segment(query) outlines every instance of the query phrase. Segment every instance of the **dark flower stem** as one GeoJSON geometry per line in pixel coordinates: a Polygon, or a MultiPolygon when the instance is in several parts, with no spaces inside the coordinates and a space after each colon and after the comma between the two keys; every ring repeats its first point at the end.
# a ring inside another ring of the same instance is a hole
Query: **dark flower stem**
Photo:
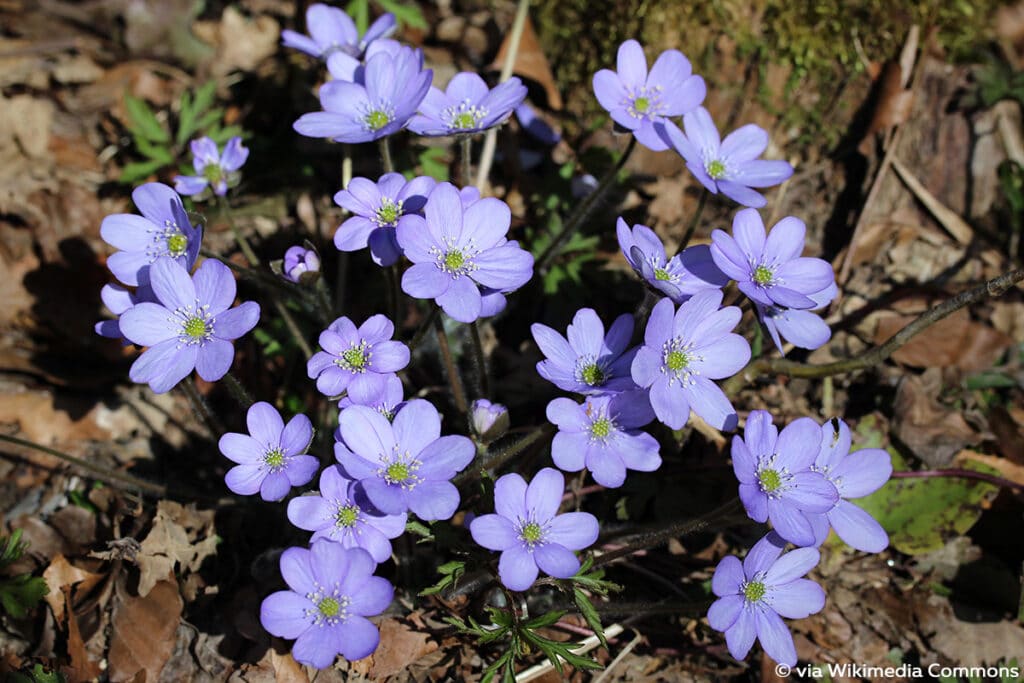
{"type": "MultiPolygon", "coordinates": [[[[317,280],[315,287],[314,286],[317,305],[320,315],[321,321],[325,326],[330,324],[334,318],[334,310],[331,305],[329,298],[329,291],[323,276],[317,280]]],[[[345,268],[341,265],[343,261],[347,265],[347,252],[338,252],[339,261],[338,278],[344,278],[343,272],[345,268]]],[[[342,302],[344,294],[343,287],[336,289],[336,302],[337,310],[342,310],[342,302]]]]}
{"type": "Polygon", "coordinates": [[[467,414],[468,407],[462,383],[450,349],[448,338],[441,317],[435,317],[434,324],[443,364],[445,366],[457,410],[463,415],[467,414]]]}
{"type": "Polygon", "coordinates": [[[436,303],[432,303],[430,311],[422,322],[412,338],[407,345],[411,351],[418,347],[424,338],[427,332],[433,325],[439,314],[440,310],[436,303]]]}
{"type": "Polygon", "coordinates": [[[475,321],[470,324],[470,331],[475,362],[478,375],[480,397],[489,397],[489,384],[486,361],[480,332],[478,322],[475,321]]]}
{"type": "Polygon", "coordinates": [[[702,188],[698,204],[688,227],[674,255],[678,255],[684,250],[691,240],[702,215],[704,209],[709,195],[710,194],[706,188],[702,188]]]}
{"type": "Polygon", "coordinates": [[[457,476],[452,482],[459,486],[476,479],[486,470],[498,470],[511,460],[542,439],[552,435],[555,430],[553,425],[547,423],[539,426],[522,438],[503,449],[487,454],[483,459],[478,468],[467,469],[457,476]]]}
{"type": "Polygon", "coordinates": [[[597,187],[578,204],[575,211],[569,216],[560,232],[554,236],[550,244],[537,260],[535,270],[542,276],[546,275],[554,258],[558,255],[565,243],[578,229],[595,208],[614,183],[619,173],[628,160],[636,144],[635,136],[630,135],[628,144],[617,163],[610,168],[601,179],[597,187]]]}
{"type": "Polygon", "coordinates": [[[380,138],[379,144],[383,167],[385,173],[391,173],[395,170],[390,148],[389,137],[387,136],[380,138]]]}
{"type": "Polygon", "coordinates": [[[240,405],[243,409],[247,409],[253,405],[254,399],[234,374],[228,371],[223,378],[228,389],[232,396],[240,405]]]}
{"type": "Polygon", "coordinates": [[[200,395],[193,382],[191,377],[187,377],[178,384],[186,397],[198,421],[205,426],[212,440],[216,441],[225,430],[205,399],[200,395]]]}
{"type": "Polygon", "coordinates": [[[397,329],[401,327],[404,317],[402,314],[402,303],[401,276],[398,264],[394,264],[387,269],[387,275],[391,292],[392,306],[392,319],[397,329]]]}
{"type": "Polygon", "coordinates": [[[468,135],[463,135],[460,140],[462,173],[462,184],[465,188],[472,184],[472,160],[471,156],[472,144],[472,138],[468,135]]]}
{"type": "MultiPolygon", "coordinates": [[[[348,252],[338,251],[338,257],[333,310],[328,303],[326,307],[327,313],[326,321],[330,322],[334,317],[333,311],[343,311],[346,285],[348,262],[348,252]]],[[[341,188],[346,190],[353,176],[352,145],[343,143],[342,147],[341,188]]],[[[322,295],[324,304],[329,300],[325,291],[322,295]]]]}
{"type": "Polygon", "coordinates": [[[913,337],[928,327],[958,310],[987,297],[998,297],[1024,278],[1024,269],[1016,269],[960,294],[928,310],[903,328],[887,341],[852,358],[824,364],[799,363],[785,359],[761,358],[753,361],[722,385],[723,391],[730,397],[760,375],[783,374],[791,377],[810,378],[822,378],[866,369],[881,364],[913,337]]]}
{"type": "Polygon", "coordinates": [[[986,482],[1000,487],[1018,490],[1024,490],[1024,484],[1001,477],[982,472],[959,468],[910,471],[893,471],[891,478],[962,478],[986,482]]]}

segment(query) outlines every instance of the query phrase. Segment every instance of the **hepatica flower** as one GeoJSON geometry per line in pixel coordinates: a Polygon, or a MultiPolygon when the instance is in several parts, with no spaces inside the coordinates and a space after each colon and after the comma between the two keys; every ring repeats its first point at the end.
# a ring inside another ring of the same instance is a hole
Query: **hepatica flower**
{"type": "Polygon", "coordinates": [[[241,138],[236,136],[231,138],[225,145],[223,152],[219,151],[215,142],[207,136],[193,141],[190,146],[193,156],[193,164],[196,176],[175,176],[175,190],[184,195],[198,195],[209,187],[216,196],[225,196],[230,182],[237,181],[237,172],[247,159],[249,152],[241,143],[241,138]]]}
{"type": "Polygon", "coordinates": [[[533,256],[505,238],[511,219],[510,208],[503,202],[494,198],[480,199],[465,207],[456,188],[451,183],[439,183],[430,195],[424,208],[425,218],[413,216],[397,227],[397,240],[406,256],[414,264],[403,274],[402,289],[414,298],[434,299],[452,319],[468,323],[477,320],[484,311],[480,286],[502,292],[514,290],[524,284],[532,277],[533,256]]]}
{"type": "Polygon", "coordinates": [[[597,483],[614,489],[624,483],[627,469],[648,472],[658,469],[661,464],[658,441],[652,436],[637,429],[655,418],[645,392],[633,391],[618,394],[587,397],[582,405],[567,398],[558,398],[549,403],[547,409],[548,420],[560,428],[551,445],[552,458],[556,466],[565,471],[573,472],[588,468],[597,483]]]}
{"type": "Polygon", "coordinates": [[[348,393],[338,403],[339,410],[343,410],[352,405],[364,405],[374,408],[390,421],[394,418],[398,411],[403,405],[404,391],[401,379],[393,374],[386,377],[384,383],[384,389],[382,393],[373,398],[361,403],[356,400],[357,398],[361,400],[367,397],[357,396],[348,393]]]}
{"type": "Polygon", "coordinates": [[[282,553],[280,561],[281,572],[289,590],[274,592],[262,601],[260,612],[260,620],[264,628],[274,636],[296,640],[291,653],[297,662],[321,669],[329,667],[339,653],[348,660],[358,660],[370,655],[379,644],[379,631],[366,617],[378,615],[388,608],[393,598],[393,587],[386,579],[372,575],[377,566],[370,554],[360,548],[345,548],[341,544],[325,540],[314,541],[310,549],[291,547],[282,553]]]}
{"type": "Polygon", "coordinates": [[[701,107],[684,115],[685,134],[671,121],[660,125],[659,132],[685,160],[690,171],[711,193],[721,192],[734,201],[745,206],[759,208],[766,205],[766,198],[754,189],[778,185],[793,175],[793,168],[788,162],[777,160],[765,160],[757,158],[767,149],[769,137],[765,130],[753,124],[744,125],[721,140],[717,129],[707,110],[701,107]]]}
{"type": "Polygon", "coordinates": [[[810,418],[799,418],[779,432],[773,424],[771,414],[762,410],[754,410],[748,417],[743,437],[734,436],[731,451],[734,471],[740,483],[739,495],[749,516],[755,521],[762,523],[770,520],[775,531],[787,541],[799,546],[809,546],[815,542],[815,534],[809,516],[831,511],[840,499],[836,487],[820,472],[812,469],[820,449],[823,430],[810,418]]]}
{"type": "Polygon", "coordinates": [[[663,299],[654,306],[645,331],[644,344],[637,352],[631,367],[632,378],[639,387],[649,388],[651,404],[658,419],[672,429],[680,429],[686,424],[691,409],[711,425],[719,429],[733,429],[737,421],[736,413],[727,397],[712,380],[728,377],[739,371],[750,359],[750,346],[744,338],[730,332],[740,320],[741,312],[735,307],[720,308],[723,296],[721,290],[706,290],[697,293],[676,310],[670,299],[663,299]]]}
{"type": "Polygon", "coordinates": [[[335,194],[334,202],[354,215],[342,223],[335,233],[334,242],[338,250],[349,252],[369,247],[374,262],[382,266],[390,266],[397,262],[402,254],[396,238],[396,227],[411,215],[420,214],[436,182],[432,177],[420,176],[408,181],[400,173],[386,173],[376,183],[366,178],[353,178],[347,188],[335,194]]]}
{"type": "Polygon", "coordinates": [[[319,467],[319,459],[306,453],[313,439],[313,430],[310,420],[304,415],[295,415],[286,425],[277,410],[267,402],[256,402],[247,411],[248,434],[229,432],[220,437],[219,448],[224,456],[238,464],[227,472],[225,480],[229,489],[240,495],[251,495],[259,492],[264,501],[276,501],[284,498],[292,486],[303,486],[312,479],[319,467]]]}
{"type": "Polygon", "coordinates": [[[326,60],[332,53],[339,52],[354,57],[360,57],[372,42],[393,32],[396,27],[396,20],[393,14],[385,13],[374,22],[361,38],[353,20],[345,12],[338,8],[319,3],[315,3],[308,8],[306,14],[306,23],[309,37],[288,29],[281,31],[282,43],[285,47],[297,49],[314,57],[326,60]]]}
{"type": "Polygon", "coordinates": [[[300,245],[294,245],[286,250],[281,266],[281,274],[289,281],[298,284],[315,279],[320,274],[321,260],[315,249],[300,245]]]}
{"type": "Polygon", "coordinates": [[[820,473],[836,487],[839,497],[833,507],[823,514],[808,515],[814,531],[816,545],[823,543],[831,526],[842,540],[852,547],[865,552],[880,552],[888,546],[888,535],[879,523],[861,508],[848,500],[866,496],[881,488],[889,479],[893,471],[890,454],[882,449],[867,448],[850,453],[851,437],[849,428],[844,421],[833,418],[821,426],[821,446],[810,470],[820,473]]]}
{"type": "Polygon", "coordinates": [[[607,109],[616,123],[633,132],[640,143],[655,151],[667,150],[668,146],[656,132],[655,125],[671,117],[682,115],[695,109],[703,102],[706,94],[705,83],[701,77],[693,75],[690,61],[678,50],[667,50],[661,53],[649,73],[643,49],[636,40],[627,40],[618,49],[617,72],[605,69],[594,74],[593,83],[595,95],[602,107],[607,109]]]}
{"type": "Polygon", "coordinates": [[[101,237],[110,245],[120,250],[109,257],[106,263],[113,274],[125,285],[134,286],[149,283],[149,267],[160,257],[169,257],[189,271],[194,266],[199,253],[202,234],[201,228],[191,226],[179,195],[169,187],[160,183],[147,183],[135,189],[131,196],[142,215],[116,214],[105,217],[101,226],[101,237]]]}
{"type": "Polygon", "coordinates": [[[799,348],[812,350],[821,347],[830,339],[831,333],[829,326],[820,316],[812,312],[826,307],[838,295],[838,289],[834,283],[824,290],[809,295],[808,298],[814,302],[814,306],[808,310],[793,309],[780,306],[765,306],[756,302],[754,304],[759,318],[766,328],[779,351],[783,353],[782,337],[799,348]]]}
{"type": "Polygon", "coordinates": [[[405,404],[391,423],[377,411],[365,406],[352,406],[341,412],[339,419],[339,433],[343,441],[335,444],[335,454],[345,475],[359,481],[372,504],[386,514],[396,515],[410,510],[423,520],[450,519],[459,505],[459,492],[450,480],[471,462],[475,453],[473,443],[467,437],[456,435],[440,436],[440,416],[430,403],[420,398],[405,404]]]}
{"type": "Polygon", "coordinates": [[[410,48],[404,47],[395,55],[384,52],[377,53],[368,59],[363,83],[334,80],[320,86],[319,97],[324,111],[305,114],[294,123],[295,130],[303,135],[320,138],[330,138],[338,142],[359,143],[376,140],[401,130],[416,111],[430,87],[432,70],[421,70],[421,58],[410,48]]]}
{"type": "MultiPolygon", "coordinates": [[[[136,304],[145,301],[153,302],[157,299],[150,286],[141,286],[132,291],[116,284],[107,284],[101,289],[100,296],[104,304],[115,316],[119,316],[136,304]]],[[[95,333],[106,338],[120,339],[124,338],[118,319],[98,321],[94,327],[95,333]]]]}
{"type": "Polygon", "coordinates": [[[632,315],[624,314],[617,317],[606,335],[604,325],[593,309],[585,308],[577,311],[564,337],[550,327],[537,323],[531,326],[532,336],[546,359],[537,364],[537,373],[563,390],[583,394],[629,391],[636,386],[630,374],[630,368],[637,349],[627,351],[632,335],[634,324],[632,315]]]}
{"type": "Polygon", "coordinates": [[[419,112],[409,123],[410,130],[424,136],[466,135],[481,132],[502,123],[525,100],[527,89],[518,78],[513,77],[490,90],[478,73],[460,72],[452,78],[444,92],[432,87],[419,107],[419,112]]]}
{"type": "Polygon", "coordinates": [[[309,378],[316,379],[317,389],[326,396],[331,397],[347,392],[355,402],[363,404],[372,403],[384,393],[386,379],[409,363],[409,350],[403,343],[391,340],[394,333],[394,325],[386,316],[379,314],[369,318],[357,329],[354,323],[346,317],[337,318],[319,337],[319,344],[323,350],[313,355],[306,364],[309,378]]]}
{"type": "Polygon", "coordinates": [[[399,537],[405,530],[407,514],[387,515],[382,513],[371,504],[357,483],[344,477],[336,464],[325,469],[320,478],[318,495],[307,495],[294,498],[288,503],[287,518],[298,528],[314,532],[311,542],[323,539],[339,542],[345,549],[358,547],[368,551],[376,563],[385,562],[390,558],[392,551],[390,540],[399,537]]]}
{"type": "Polygon", "coordinates": [[[819,551],[809,548],[799,548],[784,554],[785,541],[772,531],[755,544],[742,563],[734,555],[723,558],[716,569],[712,581],[712,590],[719,599],[712,604],[707,614],[710,627],[725,633],[728,650],[738,660],[745,659],[756,638],[768,655],[778,663],[793,667],[798,661],[792,637],[782,618],[803,618],[820,611],[824,607],[825,593],[818,584],[802,577],[819,563],[819,551]]]}
{"type": "Polygon", "coordinates": [[[737,281],[739,289],[753,301],[764,306],[778,306],[797,309],[809,309],[817,304],[810,296],[824,290],[834,283],[834,273],[830,264],[822,259],[801,256],[804,246],[805,224],[795,217],[786,217],[779,221],[766,236],[765,227],[758,211],[754,209],[742,209],[734,218],[732,236],[720,230],[713,231],[711,253],[716,265],[727,275],[737,281]]]}
{"type": "Polygon", "coordinates": [[[191,278],[182,265],[167,256],[157,260],[151,267],[151,284],[157,301],[139,303],[123,313],[120,319],[120,328],[126,339],[136,344],[149,347],[132,365],[129,375],[133,382],[149,384],[155,393],[165,393],[195,369],[205,381],[217,381],[226,374],[233,360],[234,350],[231,342],[250,331],[258,323],[260,308],[256,302],[245,302],[231,309],[236,293],[236,282],[227,266],[213,259],[206,260],[191,278]]]}
{"type": "Polygon", "coordinates": [[[474,433],[484,443],[490,442],[504,435],[509,428],[510,420],[507,407],[501,404],[493,403],[486,399],[477,399],[472,404],[470,411],[470,423],[474,433]]]}
{"type": "Polygon", "coordinates": [[[669,259],[664,246],[653,230],[646,226],[638,224],[631,229],[621,217],[617,220],[616,233],[623,254],[634,270],[649,285],[679,304],[688,299],[694,294],[702,290],[723,288],[730,280],[714,263],[709,247],[705,245],[695,245],[687,248],[681,253],[669,259]]]}
{"type": "Polygon", "coordinates": [[[579,570],[580,564],[573,551],[587,548],[596,541],[599,530],[598,522],[592,514],[580,512],[557,514],[564,488],[564,476],[554,468],[542,468],[529,484],[518,474],[505,474],[495,482],[494,496],[496,513],[477,516],[470,524],[470,532],[476,543],[489,550],[500,551],[499,574],[502,584],[511,590],[525,591],[535,582],[540,569],[554,578],[570,578],[579,570]]]}

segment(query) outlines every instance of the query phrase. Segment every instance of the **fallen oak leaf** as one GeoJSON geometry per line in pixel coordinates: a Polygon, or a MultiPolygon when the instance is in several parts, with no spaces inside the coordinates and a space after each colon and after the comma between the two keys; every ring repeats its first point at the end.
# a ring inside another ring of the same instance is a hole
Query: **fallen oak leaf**
{"type": "Polygon", "coordinates": [[[145,596],[126,595],[123,583],[119,584],[115,599],[108,659],[110,680],[115,682],[136,679],[140,671],[145,673],[144,680],[157,681],[161,671],[173,652],[176,640],[175,636],[184,605],[175,580],[164,580],[156,583],[145,596]]]}
{"type": "Polygon", "coordinates": [[[177,566],[183,572],[196,572],[207,557],[215,554],[218,538],[213,530],[214,511],[197,511],[191,506],[187,508],[176,502],[164,500],[159,502],[151,531],[142,542],[135,560],[140,570],[139,595],[144,598],[156,584],[174,572],[177,566]]]}

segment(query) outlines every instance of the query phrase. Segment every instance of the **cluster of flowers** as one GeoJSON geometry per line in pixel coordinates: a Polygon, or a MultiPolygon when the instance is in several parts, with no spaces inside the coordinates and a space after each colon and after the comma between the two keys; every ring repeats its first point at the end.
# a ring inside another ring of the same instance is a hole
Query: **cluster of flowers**
{"type": "MultiPolygon", "coordinates": [[[[639,344],[632,346],[635,319],[621,314],[608,328],[590,307],[577,311],[565,334],[538,323],[531,330],[543,357],[536,371],[559,389],[581,398],[557,397],[547,405],[547,419],[558,428],[550,449],[555,467],[568,472],[590,471],[595,481],[610,489],[624,484],[628,471],[654,472],[662,465],[658,441],[641,428],[656,420],[676,430],[688,423],[691,410],[716,429],[735,430],[740,417],[716,382],[740,371],[752,356],[748,341],[733,331],[742,319],[738,306],[723,306],[723,288],[734,280],[781,351],[783,338],[802,348],[815,349],[829,340],[829,327],[815,314],[837,295],[830,264],[803,256],[805,226],[797,217],[785,217],[767,233],[758,211],[767,201],[754,188],[771,187],[792,175],[788,162],[758,159],[769,143],[765,130],[745,125],[722,140],[703,103],[707,88],[680,51],[664,51],[649,70],[640,44],[631,40],[619,47],[617,71],[603,70],[594,75],[595,94],[620,129],[654,151],[675,149],[705,188],[741,203],[730,234],[716,229],[710,245],[688,246],[671,257],[652,229],[618,220],[617,237],[624,255],[655,298],[639,344]]],[[[391,541],[405,532],[409,512],[426,521],[451,519],[461,500],[452,479],[472,463],[478,447],[467,436],[443,433],[437,408],[422,399],[407,399],[399,376],[411,358],[389,318],[376,314],[360,324],[341,316],[319,334],[319,351],[308,360],[306,373],[325,397],[340,401],[333,462],[320,473],[317,491],[291,498],[286,509],[292,525],[312,533],[309,547],[284,550],[279,565],[288,589],[268,596],[261,605],[261,624],[273,635],[296,640],[292,653],[299,662],[326,668],[337,654],[356,660],[375,651],[380,636],[368,617],[382,613],[393,600],[394,587],[374,572],[392,553],[391,541]]],[[[822,609],[823,589],[803,577],[820,560],[817,549],[831,529],[854,548],[877,553],[889,543],[884,530],[850,500],[880,488],[892,471],[887,453],[876,448],[851,453],[850,431],[843,421],[796,420],[779,433],[767,411],[754,411],[732,444],[733,463],[747,515],[774,528],[741,560],[726,556],[715,571],[709,624],[725,634],[731,654],[743,659],[756,639],[779,663],[796,664],[794,644],[781,617],[799,618],[822,609]]],[[[234,359],[231,342],[256,326],[260,307],[251,301],[232,308],[237,290],[229,268],[212,258],[197,265],[203,231],[191,225],[177,191],[151,182],[132,194],[142,216],[120,214],[105,218],[101,236],[118,251],[107,262],[121,285],[106,285],[102,297],[118,319],[97,324],[97,333],[147,347],[130,369],[130,379],[166,392],[194,370],[208,382],[222,379],[234,359]]],[[[533,277],[533,257],[507,236],[512,218],[508,205],[471,188],[389,172],[376,179],[354,178],[333,200],[352,214],[334,234],[339,251],[366,250],[382,268],[408,262],[400,286],[412,298],[432,300],[451,318],[468,324],[503,311],[507,296],[533,277]]],[[[425,136],[469,136],[502,123],[523,101],[527,91],[515,77],[491,90],[477,74],[458,73],[443,92],[433,87],[421,51],[388,39],[395,18],[384,14],[361,37],[350,17],[338,9],[314,3],[306,14],[310,37],[286,30],[282,42],[324,61],[333,79],[320,87],[322,111],[303,115],[294,125],[299,134],[351,143],[377,140],[406,128],[425,136]]],[[[581,567],[575,553],[598,540],[598,520],[586,512],[558,514],[565,483],[563,472],[546,466],[530,480],[508,473],[495,481],[494,513],[476,515],[468,527],[476,544],[499,553],[498,578],[510,590],[527,590],[541,573],[570,579],[581,567]]],[[[321,465],[309,452],[315,430],[305,414],[284,421],[274,406],[260,401],[248,408],[246,433],[224,433],[218,447],[234,464],[225,477],[232,492],[278,502],[313,480],[321,465]]],[[[196,175],[176,179],[180,193],[224,195],[249,152],[234,138],[221,153],[212,140],[193,142],[196,175]]],[[[487,444],[508,427],[505,407],[480,399],[469,416],[477,443],[487,444]]],[[[284,255],[282,277],[300,284],[318,276],[319,258],[312,248],[295,246],[284,255]]]]}

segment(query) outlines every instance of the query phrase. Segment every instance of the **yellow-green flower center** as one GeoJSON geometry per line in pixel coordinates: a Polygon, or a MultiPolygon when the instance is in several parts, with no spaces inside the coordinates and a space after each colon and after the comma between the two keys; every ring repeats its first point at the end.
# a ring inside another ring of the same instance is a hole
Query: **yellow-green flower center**
{"type": "Polygon", "coordinates": [[[706,169],[708,175],[715,179],[720,179],[726,174],[726,167],[724,163],[719,160],[712,160],[707,164],[706,169]]]}
{"type": "Polygon", "coordinates": [[[678,350],[673,350],[667,354],[665,362],[668,368],[673,371],[678,371],[686,368],[690,360],[687,354],[678,350]]]}
{"type": "Polygon", "coordinates": [[[765,469],[758,473],[760,485],[763,491],[767,493],[773,492],[780,488],[782,484],[781,476],[776,470],[770,469],[765,469]]]}
{"type": "Polygon", "coordinates": [[[216,184],[222,179],[223,173],[221,167],[217,164],[211,163],[206,165],[203,171],[203,177],[212,184],[216,184]]]}
{"type": "Polygon", "coordinates": [[[457,271],[465,264],[465,258],[462,252],[454,249],[453,251],[447,252],[444,257],[444,263],[446,268],[450,271],[457,271]]]}
{"type": "Polygon", "coordinates": [[[475,128],[477,124],[477,118],[472,112],[466,111],[458,114],[452,119],[451,124],[453,128],[464,130],[475,128]]]}
{"type": "Polygon", "coordinates": [[[672,279],[671,274],[667,270],[660,268],[655,268],[654,273],[656,280],[663,281],[668,281],[672,279]]]}
{"type": "Polygon", "coordinates": [[[410,477],[410,471],[409,467],[406,463],[394,462],[389,465],[386,469],[386,477],[389,482],[394,483],[402,483],[407,481],[410,477]]]}
{"type": "Polygon", "coordinates": [[[590,432],[593,437],[600,438],[606,438],[610,433],[612,429],[612,421],[605,416],[594,421],[591,425],[590,432]]]}
{"type": "Polygon", "coordinates": [[[328,618],[335,617],[339,614],[341,606],[337,600],[333,598],[324,598],[317,605],[319,611],[323,616],[328,618]]]}
{"type": "Polygon", "coordinates": [[[399,205],[389,199],[383,199],[380,207],[377,211],[377,215],[378,221],[382,224],[391,224],[395,223],[402,213],[399,205]]]}
{"type": "Polygon", "coordinates": [[[354,526],[358,519],[359,509],[357,506],[351,504],[339,508],[336,514],[336,524],[340,527],[350,527],[354,526]]]}
{"type": "Polygon", "coordinates": [[[184,333],[189,337],[196,340],[203,338],[208,334],[208,326],[206,322],[203,318],[197,316],[187,319],[184,325],[184,333]]]}
{"type": "Polygon", "coordinates": [[[187,237],[180,232],[176,231],[167,236],[166,242],[168,253],[173,257],[178,257],[185,253],[188,243],[187,237]]]}
{"type": "Polygon", "coordinates": [[[543,533],[542,527],[535,522],[529,522],[523,526],[521,533],[521,539],[529,544],[536,543],[541,540],[543,533]]]}
{"type": "Polygon", "coordinates": [[[366,115],[365,122],[368,128],[373,131],[377,131],[386,126],[390,122],[390,118],[386,112],[379,110],[375,110],[366,115]]]}
{"type": "Polygon", "coordinates": [[[753,581],[745,584],[743,588],[743,594],[747,601],[752,602],[758,602],[765,596],[766,590],[765,583],[753,581]]]}
{"type": "Polygon", "coordinates": [[[278,447],[267,452],[264,457],[265,464],[272,468],[279,468],[284,464],[285,456],[284,451],[278,447]]]}
{"type": "Polygon", "coordinates": [[[634,108],[637,112],[642,114],[647,112],[650,107],[650,100],[646,97],[637,97],[634,101],[634,108]]]}
{"type": "Polygon", "coordinates": [[[596,363],[592,363],[583,367],[580,373],[581,378],[583,382],[590,386],[595,386],[601,383],[605,380],[605,373],[596,363]]]}
{"type": "Polygon", "coordinates": [[[360,348],[350,348],[342,353],[342,360],[349,368],[357,371],[365,369],[368,362],[364,350],[360,348]]]}
{"type": "Polygon", "coordinates": [[[764,265],[760,265],[755,268],[752,278],[755,283],[762,286],[770,284],[773,278],[773,270],[764,265]]]}

